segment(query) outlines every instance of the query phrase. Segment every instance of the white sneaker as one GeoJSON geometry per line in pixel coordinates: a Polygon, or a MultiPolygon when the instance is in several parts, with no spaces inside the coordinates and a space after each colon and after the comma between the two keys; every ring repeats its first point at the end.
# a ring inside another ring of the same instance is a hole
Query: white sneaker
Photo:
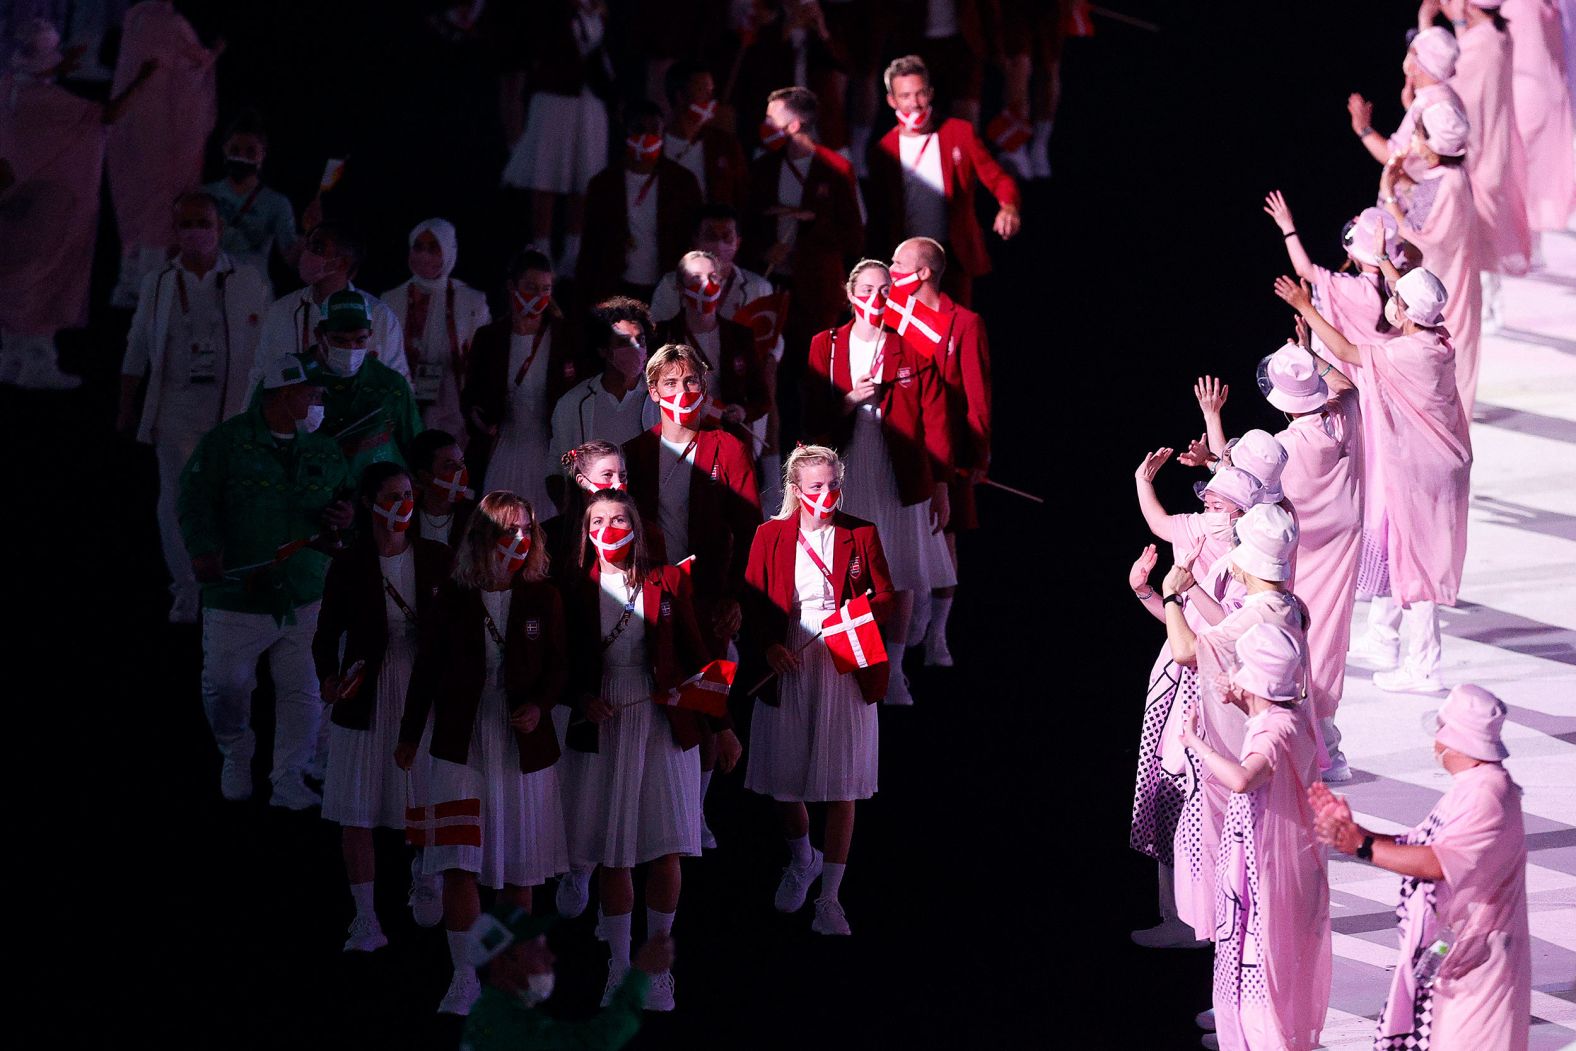
{"type": "Polygon", "coordinates": [[[954,666],[954,661],[948,647],[947,641],[944,635],[938,632],[932,632],[927,637],[925,643],[925,666],[950,668],[954,666]]]}
{"type": "Polygon", "coordinates": [[[1321,773],[1321,780],[1326,783],[1344,783],[1351,780],[1354,775],[1343,752],[1337,749],[1330,757],[1331,761],[1331,767],[1321,773]]]}
{"type": "Polygon", "coordinates": [[[481,994],[481,984],[473,968],[463,967],[455,970],[451,982],[438,1007],[438,1013],[466,1016],[481,994]]]}
{"type": "Polygon", "coordinates": [[[783,871],[783,875],[775,894],[774,905],[777,911],[785,913],[794,913],[800,910],[804,905],[809,887],[820,877],[823,867],[823,852],[813,849],[810,864],[802,870],[791,863],[783,871]]]}
{"type": "Polygon", "coordinates": [[[664,970],[651,975],[644,1010],[660,1012],[672,1012],[675,1008],[675,982],[670,970],[664,970]]]}
{"type": "Polygon", "coordinates": [[[851,930],[840,902],[834,898],[821,898],[815,902],[815,916],[810,927],[813,932],[824,935],[837,935],[846,936],[851,935],[851,930]]]}
{"type": "Polygon", "coordinates": [[[703,850],[714,850],[718,848],[718,842],[713,831],[702,817],[700,836],[701,844],[703,850]]]}
{"type": "Polygon", "coordinates": [[[408,902],[415,923],[424,928],[436,927],[443,917],[442,884],[442,875],[426,875],[421,870],[421,860],[419,856],[412,861],[412,881],[408,902]]]}
{"type": "MultiPolygon", "coordinates": [[[[627,969],[615,969],[610,960],[608,976],[600,1003],[603,1008],[609,1006],[616,992],[622,983],[627,969]]],[[[671,1005],[671,988],[669,993],[671,1005]]]]}
{"type": "Polygon", "coordinates": [[[1167,920],[1153,927],[1131,932],[1130,937],[1134,944],[1146,948],[1195,948],[1207,944],[1198,940],[1192,927],[1178,920],[1167,920]]]}
{"type": "Polygon", "coordinates": [[[1435,694],[1444,692],[1445,688],[1438,678],[1433,676],[1420,676],[1409,669],[1402,668],[1389,671],[1376,672],[1372,677],[1375,685],[1386,692],[1398,693],[1435,694]]]}
{"type": "Polygon", "coordinates": [[[881,703],[892,706],[910,706],[914,705],[914,699],[909,690],[908,678],[898,668],[892,668],[887,694],[881,703]]]}
{"type": "Polygon", "coordinates": [[[1216,1028],[1215,1015],[1215,1009],[1211,1008],[1201,1012],[1195,1016],[1195,1023],[1200,1029],[1213,1032],[1216,1028]]]}
{"type": "Polygon", "coordinates": [[[234,802],[246,801],[251,798],[253,790],[249,758],[226,756],[222,763],[220,779],[221,792],[224,799],[234,802]]]}
{"type": "Polygon", "coordinates": [[[365,915],[357,914],[353,919],[348,929],[349,936],[343,948],[343,952],[372,952],[388,945],[388,939],[382,931],[375,914],[365,915]]]}
{"type": "Polygon", "coordinates": [[[1371,635],[1365,635],[1350,646],[1347,657],[1348,662],[1376,671],[1387,671],[1395,669],[1399,664],[1399,640],[1389,643],[1378,640],[1371,635]]]}
{"type": "Polygon", "coordinates": [[[322,806],[322,796],[305,783],[303,775],[299,772],[291,772],[273,783],[270,805],[298,811],[322,806]]]}
{"type": "Polygon", "coordinates": [[[590,869],[582,872],[573,869],[561,877],[555,892],[555,906],[560,917],[572,919],[582,915],[588,905],[590,869]]]}

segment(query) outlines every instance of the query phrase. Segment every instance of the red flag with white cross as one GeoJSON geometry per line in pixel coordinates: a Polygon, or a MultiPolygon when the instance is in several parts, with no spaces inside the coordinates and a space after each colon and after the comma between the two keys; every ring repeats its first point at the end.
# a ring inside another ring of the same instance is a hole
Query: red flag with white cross
{"type": "Polygon", "coordinates": [[[844,674],[887,662],[888,657],[867,595],[859,595],[823,621],[823,633],[838,672],[844,674]]]}

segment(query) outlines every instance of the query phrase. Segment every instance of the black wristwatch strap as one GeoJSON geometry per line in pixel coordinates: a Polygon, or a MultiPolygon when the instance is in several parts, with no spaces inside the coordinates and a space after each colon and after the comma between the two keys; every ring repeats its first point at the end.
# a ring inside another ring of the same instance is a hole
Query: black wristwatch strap
{"type": "Polygon", "coordinates": [[[1373,857],[1373,847],[1375,840],[1373,835],[1366,835],[1354,855],[1359,859],[1364,861],[1371,862],[1373,857]]]}
{"type": "Polygon", "coordinates": [[[1173,593],[1164,597],[1163,604],[1175,603],[1179,608],[1183,606],[1184,601],[1181,595],[1177,593],[1173,593]]]}

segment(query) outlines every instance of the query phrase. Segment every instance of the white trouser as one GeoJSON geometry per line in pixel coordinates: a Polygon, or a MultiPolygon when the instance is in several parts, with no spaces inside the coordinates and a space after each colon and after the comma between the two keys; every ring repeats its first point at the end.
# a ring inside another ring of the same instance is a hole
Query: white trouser
{"type": "Polygon", "coordinates": [[[1333,717],[1318,719],[1318,728],[1327,753],[1333,758],[1340,754],[1340,744],[1343,736],[1337,726],[1333,717]]]}
{"type": "Polygon", "coordinates": [[[220,751],[226,758],[248,764],[256,747],[250,721],[252,693],[256,686],[256,664],[265,653],[268,657],[276,695],[273,781],[304,770],[314,757],[323,707],[311,649],[320,603],[316,602],[295,609],[293,624],[278,625],[271,615],[208,609],[203,610],[203,649],[202,692],[205,711],[220,751]]]}
{"type": "Polygon", "coordinates": [[[1402,608],[1391,596],[1375,596],[1371,599],[1368,614],[1368,632],[1371,639],[1376,642],[1389,647],[1399,646],[1402,608]]]}
{"type": "Polygon", "coordinates": [[[154,450],[158,468],[160,489],[156,507],[162,550],[172,580],[171,589],[178,601],[184,598],[193,602],[197,596],[198,586],[180,528],[178,502],[181,473],[194,451],[214,413],[209,411],[200,416],[201,423],[184,420],[166,419],[175,415],[162,410],[154,440],[154,450]]]}
{"type": "Polygon", "coordinates": [[[1436,678],[1442,662],[1442,654],[1437,605],[1430,602],[1413,602],[1401,613],[1401,667],[1421,678],[1436,678]]]}

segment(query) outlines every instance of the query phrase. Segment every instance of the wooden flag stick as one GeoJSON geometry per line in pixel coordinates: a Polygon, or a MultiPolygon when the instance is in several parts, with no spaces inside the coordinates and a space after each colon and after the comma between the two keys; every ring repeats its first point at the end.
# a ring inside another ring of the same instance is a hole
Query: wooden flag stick
{"type": "Polygon", "coordinates": [[[1096,5],[1090,4],[1088,9],[1091,13],[1150,32],[1158,33],[1162,30],[1157,24],[1140,19],[1096,5]]]}
{"type": "Polygon", "coordinates": [[[988,478],[981,483],[1039,504],[1045,504],[1045,499],[1032,494],[1006,485],[988,478]]]}
{"type": "MultiPolygon", "coordinates": [[[[777,671],[771,671],[750,689],[746,692],[747,697],[755,695],[777,675],[777,671]]],[[[801,653],[824,634],[824,628],[794,651],[795,656],[801,653]]]]}

